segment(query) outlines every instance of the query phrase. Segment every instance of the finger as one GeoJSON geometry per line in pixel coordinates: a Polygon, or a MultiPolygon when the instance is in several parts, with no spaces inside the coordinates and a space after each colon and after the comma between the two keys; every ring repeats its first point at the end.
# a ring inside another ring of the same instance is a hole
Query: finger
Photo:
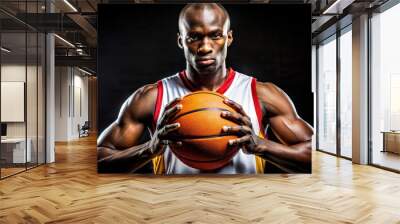
{"type": "Polygon", "coordinates": [[[228,141],[228,145],[231,146],[239,146],[244,144],[245,143],[250,142],[251,138],[250,139],[250,135],[247,135],[240,138],[231,140],[228,141]]]}
{"type": "Polygon", "coordinates": [[[252,134],[252,131],[250,127],[246,126],[224,126],[222,129],[225,134],[237,134],[239,136],[243,136],[245,135],[252,134]]]}
{"type": "Polygon", "coordinates": [[[180,128],[180,123],[172,123],[174,124],[170,124],[163,126],[159,133],[159,138],[163,138],[169,134],[170,133],[180,128]]]}
{"type": "Polygon", "coordinates": [[[177,97],[179,98],[176,98],[166,105],[165,108],[168,108],[182,100],[182,97],[177,97]]]}
{"type": "Polygon", "coordinates": [[[183,106],[181,105],[183,104],[178,104],[174,106],[173,107],[168,109],[164,112],[160,121],[160,126],[164,126],[169,120],[169,118],[170,118],[176,114],[177,112],[181,110],[183,106]]]}
{"type": "Polygon", "coordinates": [[[222,117],[232,121],[238,124],[246,125],[248,126],[252,126],[251,122],[249,117],[241,115],[241,114],[235,112],[233,113],[228,111],[225,111],[221,112],[221,114],[222,117]]]}
{"type": "Polygon", "coordinates": [[[232,107],[239,113],[246,116],[246,114],[241,105],[229,99],[225,99],[224,102],[226,104],[232,107]]]}
{"type": "Polygon", "coordinates": [[[180,141],[170,141],[169,144],[169,146],[176,147],[182,147],[183,143],[180,141]]]}
{"type": "Polygon", "coordinates": [[[183,145],[182,141],[176,141],[170,140],[164,139],[166,140],[161,140],[161,144],[166,145],[178,147],[181,147],[183,145]]]}

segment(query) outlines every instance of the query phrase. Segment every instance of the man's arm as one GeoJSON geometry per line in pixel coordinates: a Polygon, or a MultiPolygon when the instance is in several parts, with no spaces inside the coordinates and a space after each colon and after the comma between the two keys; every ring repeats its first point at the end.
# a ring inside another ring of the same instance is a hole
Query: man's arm
{"type": "Polygon", "coordinates": [[[230,127],[224,127],[223,132],[235,133],[241,137],[230,142],[230,146],[239,145],[249,152],[260,156],[271,162],[275,163],[288,172],[303,171],[307,171],[311,166],[311,141],[313,133],[312,127],[299,117],[291,100],[283,91],[276,86],[270,83],[257,83],[257,95],[263,110],[264,119],[268,122],[275,136],[279,139],[280,143],[265,139],[260,138],[252,131],[250,118],[246,114],[240,105],[229,100],[225,102],[236,109],[237,113],[226,113],[221,116],[234,121],[240,126],[230,127]]]}
{"type": "Polygon", "coordinates": [[[313,133],[313,129],[309,124],[299,117],[291,100],[287,94],[275,85],[271,83],[257,83],[257,93],[261,105],[264,112],[264,116],[268,116],[267,121],[269,120],[269,124],[272,131],[282,144],[276,143],[271,141],[267,141],[264,150],[269,154],[275,155],[280,158],[303,163],[311,163],[311,141],[313,133]]]}
{"type": "Polygon", "coordinates": [[[137,145],[142,135],[150,124],[151,125],[153,111],[157,95],[157,88],[156,84],[152,84],[140,88],[127,99],[121,108],[118,118],[108,127],[103,132],[98,138],[97,148],[98,152],[98,168],[100,172],[110,170],[110,169],[120,171],[133,171],[139,168],[151,160],[156,155],[151,151],[150,142],[139,145],[137,145]]]}

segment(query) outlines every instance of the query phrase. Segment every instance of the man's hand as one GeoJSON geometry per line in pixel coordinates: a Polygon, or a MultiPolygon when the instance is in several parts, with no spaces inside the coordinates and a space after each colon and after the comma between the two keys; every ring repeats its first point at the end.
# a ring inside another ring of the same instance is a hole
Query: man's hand
{"type": "MultiPolygon", "coordinates": [[[[295,136],[297,139],[290,141],[290,145],[284,142],[280,143],[258,137],[253,131],[251,121],[240,105],[230,100],[225,100],[224,102],[235,110],[235,112],[221,112],[222,117],[232,121],[239,125],[233,126],[223,127],[223,132],[239,136],[239,138],[229,142],[229,146],[240,146],[245,153],[249,153],[257,155],[271,162],[271,161],[280,165],[280,169],[285,172],[292,173],[300,172],[305,173],[309,173],[311,168],[311,148],[310,150],[312,129],[309,129],[306,123],[300,119],[293,119],[290,124],[285,120],[287,116],[280,115],[281,123],[286,125],[284,130],[290,130],[292,134],[296,134],[295,136]],[[301,136],[306,136],[307,138],[302,139],[301,136]]],[[[287,135],[281,134],[282,131],[275,133],[284,140],[288,139],[287,135]]],[[[295,110],[291,108],[290,112],[292,112],[295,116],[295,110]]],[[[276,126],[277,130],[279,131],[280,126],[276,126]]],[[[280,117],[274,116],[275,119],[280,117]]],[[[280,107],[284,109],[284,105],[280,107]]]]}
{"type": "Polygon", "coordinates": [[[243,109],[242,106],[229,99],[225,99],[224,103],[232,107],[236,112],[225,111],[221,113],[221,116],[226,119],[230,120],[239,125],[236,126],[224,126],[222,130],[225,134],[231,134],[239,136],[239,138],[234,140],[230,140],[228,144],[232,147],[237,146],[241,147],[245,153],[250,153],[254,154],[261,153],[262,149],[259,147],[262,143],[263,139],[259,137],[253,132],[251,120],[247,115],[243,109]]]}
{"type": "Polygon", "coordinates": [[[177,98],[171,102],[165,107],[166,109],[162,115],[161,119],[159,123],[156,128],[155,132],[152,138],[150,143],[150,147],[151,153],[155,156],[159,155],[163,153],[167,145],[181,146],[183,142],[171,140],[170,134],[180,128],[180,124],[178,123],[167,124],[170,119],[179,111],[182,109],[182,104],[177,103],[181,100],[181,98],[177,98]]]}

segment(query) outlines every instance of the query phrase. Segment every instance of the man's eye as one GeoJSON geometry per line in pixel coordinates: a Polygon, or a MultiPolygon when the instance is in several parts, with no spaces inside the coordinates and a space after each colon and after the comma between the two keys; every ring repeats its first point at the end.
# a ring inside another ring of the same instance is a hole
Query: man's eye
{"type": "Polygon", "coordinates": [[[215,33],[217,34],[214,34],[210,37],[214,39],[219,39],[223,37],[224,36],[220,33],[215,33]]]}
{"type": "Polygon", "coordinates": [[[191,42],[199,40],[199,36],[197,35],[190,35],[187,37],[187,41],[191,42]]]}

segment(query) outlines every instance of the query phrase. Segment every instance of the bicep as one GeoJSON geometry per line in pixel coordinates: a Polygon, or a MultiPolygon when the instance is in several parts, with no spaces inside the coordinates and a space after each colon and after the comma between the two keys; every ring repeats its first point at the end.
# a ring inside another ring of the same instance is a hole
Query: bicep
{"type": "Polygon", "coordinates": [[[115,150],[122,150],[137,145],[139,142],[141,137],[144,133],[151,120],[154,105],[154,85],[150,85],[137,91],[128,98],[121,108],[118,118],[108,127],[103,132],[98,139],[98,146],[109,148],[115,150]]]}
{"type": "Polygon", "coordinates": [[[99,145],[116,150],[121,150],[132,147],[137,144],[145,129],[145,125],[138,122],[130,122],[126,124],[121,124],[114,122],[106,129],[104,138],[100,138],[99,145]]]}
{"type": "Polygon", "coordinates": [[[288,145],[292,145],[307,141],[310,141],[313,133],[313,131],[310,125],[300,118],[298,116],[297,118],[290,116],[279,115],[274,117],[270,118],[270,126],[273,132],[278,139],[282,142],[288,145]]]}
{"type": "Polygon", "coordinates": [[[119,116],[116,121],[115,121],[109,126],[105,129],[98,139],[98,146],[105,147],[116,150],[122,150],[134,146],[139,140],[145,129],[145,125],[141,122],[133,118],[125,108],[125,111],[121,111],[119,116]]]}
{"type": "Polygon", "coordinates": [[[272,131],[279,140],[283,143],[290,145],[296,144],[307,141],[311,140],[313,134],[313,130],[311,126],[306,122],[298,115],[294,105],[290,98],[284,91],[280,89],[276,86],[272,84],[265,84],[261,86],[260,96],[261,94],[260,101],[264,105],[268,115],[269,116],[267,120],[272,131]]]}

